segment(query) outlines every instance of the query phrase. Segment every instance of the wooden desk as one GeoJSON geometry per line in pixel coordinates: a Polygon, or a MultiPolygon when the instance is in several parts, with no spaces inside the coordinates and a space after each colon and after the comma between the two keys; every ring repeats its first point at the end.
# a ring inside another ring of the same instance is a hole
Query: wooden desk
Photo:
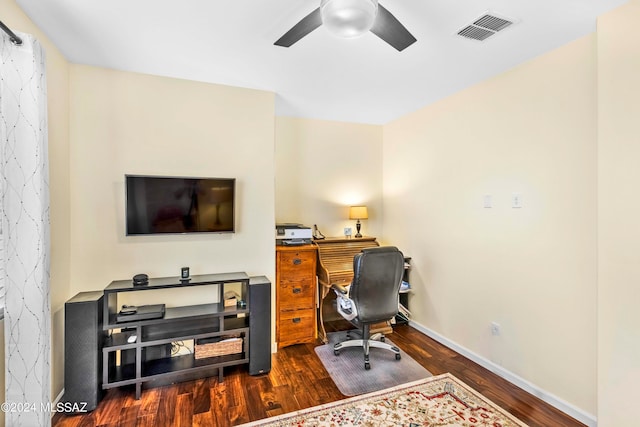
{"type": "MultiPolygon", "coordinates": [[[[327,344],[328,341],[324,324],[324,317],[323,310],[325,305],[325,298],[330,293],[332,284],[339,284],[345,286],[349,285],[353,278],[353,257],[363,249],[380,246],[374,237],[365,236],[361,238],[351,238],[337,237],[327,238],[320,240],[313,240],[318,249],[318,255],[317,272],[319,287],[319,292],[318,325],[320,338],[327,344]]],[[[383,330],[389,332],[387,328],[383,330]]]]}

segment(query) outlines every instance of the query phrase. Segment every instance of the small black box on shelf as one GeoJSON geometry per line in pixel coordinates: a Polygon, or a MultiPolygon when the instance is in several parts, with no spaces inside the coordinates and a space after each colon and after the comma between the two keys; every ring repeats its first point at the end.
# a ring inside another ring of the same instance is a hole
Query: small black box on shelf
{"type": "Polygon", "coordinates": [[[135,286],[144,286],[148,285],[149,281],[148,275],[146,274],[135,274],[132,279],[134,287],[135,286]]]}

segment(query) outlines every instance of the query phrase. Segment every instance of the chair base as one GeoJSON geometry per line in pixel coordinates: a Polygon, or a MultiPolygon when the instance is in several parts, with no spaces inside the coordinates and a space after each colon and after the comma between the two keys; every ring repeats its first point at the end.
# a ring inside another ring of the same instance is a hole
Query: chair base
{"type": "MultiPolygon", "coordinates": [[[[364,352],[364,364],[366,370],[370,369],[369,348],[372,347],[388,350],[395,354],[395,359],[400,361],[401,357],[399,348],[390,344],[384,342],[379,340],[384,340],[384,336],[380,334],[376,334],[367,340],[363,339],[349,339],[345,341],[334,344],[334,355],[338,356],[342,349],[350,347],[354,347],[363,348],[364,352]]],[[[360,331],[349,331],[349,333],[354,332],[362,332],[360,331]]]]}

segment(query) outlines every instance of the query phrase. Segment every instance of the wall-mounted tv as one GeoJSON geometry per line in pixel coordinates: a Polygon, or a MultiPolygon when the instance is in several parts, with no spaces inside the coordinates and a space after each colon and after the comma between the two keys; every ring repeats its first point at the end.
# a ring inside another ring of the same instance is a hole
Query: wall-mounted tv
{"type": "Polygon", "coordinates": [[[235,178],[205,178],[125,175],[126,197],[126,235],[142,235],[186,233],[229,233],[235,231],[235,178]]]}

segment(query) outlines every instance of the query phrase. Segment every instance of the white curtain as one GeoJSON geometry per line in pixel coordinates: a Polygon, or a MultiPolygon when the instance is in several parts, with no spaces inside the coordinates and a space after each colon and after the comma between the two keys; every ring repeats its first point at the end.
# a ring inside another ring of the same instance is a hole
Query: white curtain
{"type": "Polygon", "coordinates": [[[10,404],[32,403],[36,410],[7,412],[5,418],[6,426],[43,426],[51,424],[50,413],[40,409],[51,402],[50,379],[50,342],[51,338],[49,280],[49,199],[47,133],[47,103],[44,52],[39,43],[29,34],[17,34],[24,40],[21,46],[13,45],[6,34],[2,33],[0,52],[0,136],[1,232],[3,252],[5,297],[5,376],[6,402],[10,404]]]}

